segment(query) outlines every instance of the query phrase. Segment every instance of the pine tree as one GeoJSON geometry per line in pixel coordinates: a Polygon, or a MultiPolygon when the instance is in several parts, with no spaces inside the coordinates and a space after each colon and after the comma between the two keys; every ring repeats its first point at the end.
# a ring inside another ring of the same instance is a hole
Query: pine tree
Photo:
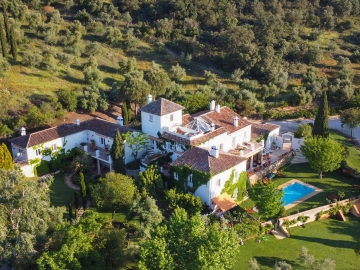
{"type": "Polygon", "coordinates": [[[2,52],[3,57],[6,58],[7,56],[7,50],[6,35],[4,31],[4,28],[3,17],[0,16],[0,40],[1,44],[2,52]]]}
{"type": "Polygon", "coordinates": [[[113,143],[111,148],[110,152],[113,162],[113,164],[115,172],[120,173],[125,173],[124,162],[123,158],[124,154],[124,141],[118,129],[113,143]]]}
{"type": "Polygon", "coordinates": [[[329,113],[328,106],[327,95],[326,91],[324,91],[322,97],[318,110],[314,123],[314,125],[312,133],[313,136],[320,136],[326,139],[329,135],[328,124],[328,117],[329,113]]]}
{"type": "Polygon", "coordinates": [[[7,147],[3,142],[0,146],[0,168],[5,169],[5,170],[12,169],[13,167],[12,157],[7,147]]]}
{"type": "Polygon", "coordinates": [[[16,38],[14,30],[14,25],[12,25],[10,29],[10,37],[11,49],[11,53],[15,61],[17,59],[18,51],[17,45],[16,38]]]}
{"type": "Polygon", "coordinates": [[[129,121],[128,120],[128,111],[127,106],[125,101],[122,105],[122,113],[123,121],[124,125],[127,125],[129,121]]]}
{"type": "Polygon", "coordinates": [[[81,171],[79,175],[80,181],[80,187],[81,193],[83,204],[83,208],[85,211],[86,207],[86,196],[87,194],[86,189],[86,185],[84,177],[84,175],[81,171]]]}

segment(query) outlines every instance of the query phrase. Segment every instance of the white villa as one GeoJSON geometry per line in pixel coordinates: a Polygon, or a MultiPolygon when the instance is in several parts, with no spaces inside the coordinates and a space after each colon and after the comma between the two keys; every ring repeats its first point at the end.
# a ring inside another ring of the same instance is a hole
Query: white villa
{"type": "MultiPolygon", "coordinates": [[[[258,124],[250,123],[246,118],[239,115],[227,107],[221,107],[212,100],[208,110],[191,115],[183,113],[184,107],[162,97],[152,102],[152,96],[148,95],[148,104],[141,108],[142,131],[149,135],[149,148],[146,154],[151,155],[161,152],[156,142],[164,143],[167,151],[172,153],[172,161],[171,166],[183,167],[186,163],[191,169],[211,174],[211,178],[208,183],[198,187],[194,194],[200,197],[202,202],[214,207],[213,198],[220,195],[226,181],[234,169],[236,180],[241,172],[249,170],[256,166],[264,164],[263,156],[276,140],[280,137],[279,133],[280,127],[272,124],[258,124]],[[267,133],[267,139],[256,142],[259,137],[267,133]]],[[[111,147],[117,128],[122,133],[135,131],[123,125],[122,117],[118,116],[117,124],[96,118],[81,122],[77,119],[75,124],[65,124],[27,135],[25,129],[21,128],[21,136],[11,140],[11,145],[14,161],[22,165],[25,175],[32,176],[32,166],[28,164],[31,159],[42,158],[41,150],[45,148],[56,149],[63,146],[67,150],[82,145],[82,149],[92,155],[96,161],[99,174],[101,166],[105,166],[112,170],[112,161],[110,156],[106,154],[106,147],[111,147]],[[94,150],[90,143],[94,141],[96,146],[94,150]]],[[[125,163],[132,161],[131,150],[125,143],[125,163]]],[[[188,185],[192,187],[192,174],[188,178],[188,185]]],[[[176,173],[172,176],[177,179],[176,173]]]]}

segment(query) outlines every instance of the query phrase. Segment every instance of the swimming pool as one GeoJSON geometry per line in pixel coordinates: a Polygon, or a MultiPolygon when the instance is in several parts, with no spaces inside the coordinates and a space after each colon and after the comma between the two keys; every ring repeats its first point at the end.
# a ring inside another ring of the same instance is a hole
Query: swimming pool
{"type": "Polygon", "coordinates": [[[283,203],[284,207],[285,206],[292,203],[305,196],[315,191],[315,188],[310,187],[304,184],[298,182],[294,182],[290,184],[283,188],[284,192],[284,195],[282,199],[283,203]]]}

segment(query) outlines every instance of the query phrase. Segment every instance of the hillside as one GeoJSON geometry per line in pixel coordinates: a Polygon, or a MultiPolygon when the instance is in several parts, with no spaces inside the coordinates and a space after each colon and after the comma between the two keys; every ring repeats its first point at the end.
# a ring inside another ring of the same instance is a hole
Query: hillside
{"type": "Polygon", "coordinates": [[[359,93],[360,75],[360,54],[358,50],[360,2],[356,0],[300,1],[252,1],[248,0],[198,1],[193,0],[139,1],[120,0],[64,1],[15,0],[3,2],[0,20],[2,57],[0,61],[0,93],[0,135],[9,134],[23,125],[34,128],[57,123],[54,119],[64,120],[68,111],[78,110],[91,113],[108,110],[110,101],[118,105],[125,101],[133,110],[130,121],[136,113],[134,109],[143,104],[148,93],[165,97],[185,105],[191,112],[206,107],[210,99],[215,99],[221,104],[229,106],[242,115],[251,116],[255,111],[266,118],[287,117],[270,111],[273,107],[285,108],[290,105],[308,108],[295,115],[311,116],[312,108],[323,91],[328,90],[329,101],[336,108],[360,106],[354,97],[359,93]],[[70,98],[75,99],[75,106],[69,106],[70,98]],[[59,95],[58,89],[64,89],[59,95]]]}

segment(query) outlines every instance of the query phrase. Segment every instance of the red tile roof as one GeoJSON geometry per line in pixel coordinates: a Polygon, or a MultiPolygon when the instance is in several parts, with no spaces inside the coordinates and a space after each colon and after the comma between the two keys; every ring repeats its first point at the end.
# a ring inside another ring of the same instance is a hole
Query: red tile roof
{"type": "Polygon", "coordinates": [[[237,155],[230,154],[225,152],[220,152],[218,158],[211,156],[208,149],[196,147],[193,147],[187,151],[176,160],[170,164],[173,166],[181,167],[186,164],[193,169],[198,170],[209,173],[212,175],[216,175],[233,167],[246,160],[245,159],[237,155]]]}
{"type": "Polygon", "coordinates": [[[113,138],[114,138],[116,133],[117,129],[119,129],[120,133],[125,133],[133,130],[129,128],[122,126],[97,118],[94,118],[89,120],[81,122],[79,126],[75,124],[64,124],[56,127],[50,128],[37,132],[18,137],[11,140],[10,141],[14,144],[23,148],[26,148],[41,144],[58,138],[63,137],[80,132],[86,130],[90,130],[99,134],[113,138]]]}
{"type": "Polygon", "coordinates": [[[232,133],[252,124],[245,120],[239,115],[233,111],[229,108],[225,106],[220,108],[220,112],[212,111],[208,111],[210,110],[200,112],[193,115],[184,115],[182,121],[183,119],[183,126],[192,121],[195,117],[199,117],[200,116],[206,121],[210,124],[213,123],[218,126],[220,126],[224,128],[228,133],[232,133]],[[238,123],[238,127],[234,126],[234,120],[235,116],[239,118],[238,123]]]}
{"type": "Polygon", "coordinates": [[[280,127],[279,125],[272,124],[266,123],[262,124],[258,123],[251,123],[252,127],[251,135],[252,139],[256,139],[260,136],[265,134],[266,132],[270,132],[280,127]]]}
{"type": "Polygon", "coordinates": [[[201,144],[213,138],[222,134],[227,133],[227,132],[224,128],[220,127],[221,128],[218,128],[213,131],[206,132],[205,134],[197,138],[190,140],[190,138],[186,138],[172,133],[167,132],[163,132],[162,137],[169,140],[174,141],[180,144],[187,145],[196,146],[201,144]]]}
{"type": "Polygon", "coordinates": [[[160,98],[140,108],[140,111],[148,113],[155,115],[161,116],[185,109],[184,107],[171,101],[164,98],[160,98]]]}

